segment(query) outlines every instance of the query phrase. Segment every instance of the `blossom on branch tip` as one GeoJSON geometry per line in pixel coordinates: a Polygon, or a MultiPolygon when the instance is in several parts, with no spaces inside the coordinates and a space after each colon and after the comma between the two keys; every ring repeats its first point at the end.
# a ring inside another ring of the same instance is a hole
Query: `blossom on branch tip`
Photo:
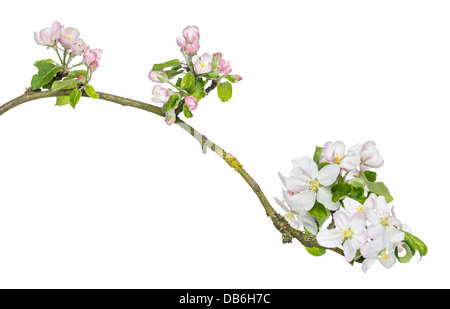
{"type": "Polygon", "coordinates": [[[200,34],[199,29],[197,26],[187,26],[183,31],[182,33],[184,38],[186,42],[186,44],[190,44],[196,42],[198,42],[200,38],[200,34]]]}
{"type": "Polygon", "coordinates": [[[232,70],[230,65],[229,61],[224,61],[226,60],[222,59],[219,62],[219,69],[220,73],[227,75],[231,73],[232,70]]]}
{"type": "Polygon", "coordinates": [[[328,229],[322,229],[317,236],[317,241],[321,246],[329,248],[335,248],[342,244],[346,262],[350,262],[355,258],[356,252],[359,249],[364,245],[367,239],[367,235],[365,230],[366,222],[364,215],[361,213],[357,213],[349,217],[343,210],[339,210],[334,213],[333,217],[336,227],[336,228],[330,230],[328,229]]]}
{"type": "Polygon", "coordinates": [[[376,143],[372,141],[369,141],[361,145],[362,144],[357,144],[349,149],[348,153],[352,155],[359,155],[361,159],[359,164],[362,171],[367,170],[372,167],[373,168],[378,168],[382,166],[384,162],[383,158],[376,147],[376,143]]]}
{"type": "Polygon", "coordinates": [[[67,27],[69,28],[63,28],[61,31],[61,35],[60,35],[58,40],[61,45],[67,49],[70,49],[77,42],[80,37],[80,33],[77,29],[72,27],[67,27]]]}
{"type": "Polygon", "coordinates": [[[100,60],[103,52],[101,49],[97,49],[91,50],[93,49],[88,49],[83,55],[83,59],[82,61],[86,66],[91,67],[95,70],[99,67],[98,63],[100,60]]]}
{"type": "Polygon", "coordinates": [[[153,88],[152,92],[153,96],[151,100],[155,103],[166,103],[168,100],[170,96],[168,89],[165,88],[159,85],[157,85],[153,88]]]}
{"type": "Polygon", "coordinates": [[[198,104],[197,99],[191,96],[187,96],[185,99],[185,103],[191,112],[197,108],[198,104]]]}
{"type": "Polygon", "coordinates": [[[209,73],[211,70],[211,66],[212,58],[210,54],[209,53],[205,53],[200,56],[196,55],[192,57],[192,62],[194,66],[194,69],[197,74],[202,74],[209,73]]]}
{"type": "Polygon", "coordinates": [[[151,81],[159,83],[164,83],[169,81],[168,77],[165,71],[164,70],[156,71],[150,70],[149,74],[148,76],[151,81]]]}
{"type": "Polygon", "coordinates": [[[34,38],[37,44],[44,46],[47,46],[54,47],[59,38],[61,34],[61,30],[63,29],[59,22],[55,21],[50,28],[45,28],[40,31],[39,34],[36,31],[34,34],[34,38]]]}
{"type": "Polygon", "coordinates": [[[83,39],[78,39],[76,43],[71,47],[72,51],[73,54],[79,56],[83,54],[88,50],[89,50],[89,45],[86,44],[83,39]]]}
{"type": "Polygon", "coordinates": [[[338,164],[340,167],[346,171],[349,171],[356,168],[360,164],[360,159],[359,154],[353,153],[350,154],[346,153],[346,147],[344,143],[340,141],[334,142],[329,141],[324,145],[320,162],[326,162],[338,164]]]}
{"type": "MultiPolygon", "coordinates": [[[[308,211],[314,206],[316,200],[330,210],[338,210],[340,203],[332,201],[332,194],[329,187],[335,182],[340,172],[340,167],[336,164],[330,164],[324,167],[319,171],[317,164],[310,158],[306,156],[300,159],[297,158],[292,160],[293,168],[291,172],[291,176],[285,179],[284,181],[286,188],[295,194],[299,192],[298,202],[302,204],[305,210],[308,211]]],[[[280,177],[285,177],[281,175],[280,177]]]]}

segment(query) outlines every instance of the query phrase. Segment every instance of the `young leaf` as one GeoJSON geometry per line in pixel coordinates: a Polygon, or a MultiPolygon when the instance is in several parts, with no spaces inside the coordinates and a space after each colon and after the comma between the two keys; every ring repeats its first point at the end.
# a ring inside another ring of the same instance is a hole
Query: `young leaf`
{"type": "Polygon", "coordinates": [[[193,116],[192,112],[189,109],[187,105],[184,105],[183,108],[183,112],[186,118],[192,118],[193,116]]]}
{"type": "Polygon", "coordinates": [[[405,250],[406,251],[405,255],[401,256],[399,256],[397,246],[395,249],[395,255],[400,263],[408,263],[414,255],[415,254],[415,250],[411,249],[409,245],[406,243],[405,243],[401,245],[405,250]]]}
{"type": "Polygon", "coordinates": [[[38,74],[34,75],[31,82],[31,88],[32,90],[36,90],[46,85],[51,82],[51,81],[58,72],[62,70],[62,67],[53,63],[45,62],[43,62],[39,64],[39,70],[38,74]]]}
{"type": "Polygon", "coordinates": [[[72,107],[75,108],[76,105],[80,99],[82,95],[82,91],[78,89],[74,89],[71,93],[69,97],[69,102],[72,107]]]}
{"type": "Polygon", "coordinates": [[[411,249],[416,250],[418,251],[421,257],[425,256],[427,254],[428,250],[427,246],[418,238],[407,232],[403,231],[401,231],[405,233],[405,240],[407,243],[411,248],[411,249]]]}
{"type": "Polygon", "coordinates": [[[195,91],[195,79],[194,75],[190,72],[189,71],[182,79],[181,84],[181,88],[189,93],[195,91]]]}
{"type": "Polygon", "coordinates": [[[39,68],[40,68],[40,66],[44,63],[53,63],[55,62],[51,59],[43,59],[45,60],[40,60],[35,62],[34,65],[35,66],[39,68]]]}
{"type": "Polygon", "coordinates": [[[99,97],[99,95],[91,85],[89,85],[85,87],[85,91],[88,96],[94,99],[98,99],[99,97]]]}
{"type": "Polygon", "coordinates": [[[71,71],[66,77],[65,80],[69,79],[78,78],[79,75],[81,75],[85,77],[87,76],[87,71],[85,70],[73,70],[75,71],[71,71]]]}
{"type": "Polygon", "coordinates": [[[227,102],[232,96],[232,86],[230,82],[223,82],[225,83],[220,83],[217,88],[217,90],[218,96],[222,103],[223,102],[227,102]]]}
{"type": "Polygon", "coordinates": [[[351,185],[348,183],[339,183],[337,184],[336,184],[331,187],[332,197],[332,201],[335,202],[336,202],[350,195],[353,189],[351,185]]]}
{"type": "Polygon", "coordinates": [[[166,111],[168,111],[175,108],[176,102],[178,101],[179,97],[178,95],[171,95],[166,103],[164,103],[163,108],[166,111]]]}
{"type": "Polygon", "coordinates": [[[312,255],[318,257],[324,255],[326,253],[326,249],[314,247],[305,247],[306,250],[312,255]]]}
{"type": "Polygon", "coordinates": [[[166,61],[168,62],[158,64],[154,64],[154,65],[152,69],[154,71],[159,71],[165,69],[163,68],[178,66],[180,63],[178,59],[173,59],[175,60],[166,61]]]}
{"type": "Polygon", "coordinates": [[[364,171],[364,173],[366,177],[367,180],[371,182],[375,182],[377,178],[377,173],[372,171],[364,171]]]}
{"type": "Polygon", "coordinates": [[[322,153],[323,149],[322,147],[316,146],[315,151],[313,158],[313,161],[317,164],[319,164],[319,160],[322,153]]]}
{"type": "Polygon", "coordinates": [[[64,89],[68,89],[75,88],[76,87],[78,83],[78,79],[66,79],[63,81],[55,81],[52,85],[51,90],[55,91],[56,90],[64,89]]]}
{"type": "Polygon", "coordinates": [[[365,181],[366,185],[369,190],[370,191],[378,195],[384,196],[387,203],[393,202],[393,198],[385,184],[382,182],[370,182],[367,178],[365,173],[361,171],[360,170],[359,177],[365,181]]]}
{"type": "Polygon", "coordinates": [[[327,218],[329,214],[325,206],[318,202],[316,202],[312,209],[311,209],[307,212],[317,218],[323,219],[327,218]]]}
{"type": "Polygon", "coordinates": [[[66,105],[70,103],[70,100],[68,96],[63,96],[61,97],[57,97],[56,104],[56,106],[61,106],[66,105]]]}

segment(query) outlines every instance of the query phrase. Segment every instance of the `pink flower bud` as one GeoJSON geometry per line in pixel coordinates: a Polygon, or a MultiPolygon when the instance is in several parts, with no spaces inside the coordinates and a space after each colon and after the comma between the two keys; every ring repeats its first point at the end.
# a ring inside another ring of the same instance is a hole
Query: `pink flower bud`
{"type": "Polygon", "coordinates": [[[231,75],[232,78],[237,82],[241,81],[242,79],[243,78],[239,75],[231,75]]]}
{"type": "Polygon", "coordinates": [[[183,36],[187,44],[191,43],[198,42],[200,38],[199,28],[196,26],[187,26],[183,31],[183,36]]]}
{"type": "Polygon", "coordinates": [[[217,61],[217,64],[222,58],[222,54],[220,52],[216,52],[218,53],[213,54],[213,61],[217,61]]]}
{"type": "Polygon", "coordinates": [[[192,111],[196,109],[198,105],[198,103],[196,99],[197,98],[191,97],[193,96],[189,96],[185,98],[185,103],[189,109],[190,110],[192,111]]]}
{"type": "Polygon", "coordinates": [[[186,44],[183,48],[183,49],[187,55],[193,55],[197,53],[200,48],[200,46],[198,42],[195,42],[191,44],[186,44]]]}
{"type": "Polygon", "coordinates": [[[96,60],[94,60],[91,65],[91,68],[95,71],[99,66],[98,61],[96,60]]]}
{"type": "Polygon", "coordinates": [[[186,46],[186,42],[185,42],[184,38],[178,37],[177,40],[177,44],[180,48],[184,48],[186,46]]]}
{"type": "Polygon", "coordinates": [[[77,42],[80,36],[80,34],[78,30],[72,27],[68,27],[63,29],[62,28],[61,35],[58,40],[61,45],[66,48],[69,49],[77,42]]]}
{"type": "Polygon", "coordinates": [[[155,103],[166,103],[168,100],[170,95],[168,89],[165,88],[159,85],[157,85],[153,88],[152,92],[153,96],[152,101],[155,103]]]}
{"type": "Polygon", "coordinates": [[[86,82],[85,81],[85,76],[81,74],[77,76],[77,79],[82,83],[86,82]]]}
{"type": "Polygon", "coordinates": [[[99,62],[101,58],[101,54],[104,52],[100,49],[96,49],[92,50],[93,49],[88,49],[88,50],[84,52],[82,61],[85,65],[89,67],[90,66],[95,70],[99,66],[98,62],[99,62]]]}
{"type": "Polygon", "coordinates": [[[159,83],[164,83],[169,81],[167,75],[164,70],[159,71],[155,71],[151,70],[148,76],[151,81],[159,83]]]}
{"type": "Polygon", "coordinates": [[[167,125],[173,125],[176,119],[176,115],[174,110],[173,109],[168,111],[167,111],[165,115],[165,121],[167,125]]]}
{"type": "Polygon", "coordinates": [[[200,57],[196,55],[192,57],[192,61],[194,66],[194,69],[197,74],[201,74],[208,73],[211,71],[212,67],[211,65],[212,59],[211,55],[207,53],[205,53],[200,57]]]}
{"type": "Polygon", "coordinates": [[[72,47],[72,53],[78,56],[82,55],[83,53],[89,49],[89,46],[81,39],[79,39],[72,47]]]}
{"type": "Polygon", "coordinates": [[[219,62],[219,68],[221,73],[226,75],[230,74],[232,70],[229,62],[228,62],[223,59],[222,58],[219,62]]]}

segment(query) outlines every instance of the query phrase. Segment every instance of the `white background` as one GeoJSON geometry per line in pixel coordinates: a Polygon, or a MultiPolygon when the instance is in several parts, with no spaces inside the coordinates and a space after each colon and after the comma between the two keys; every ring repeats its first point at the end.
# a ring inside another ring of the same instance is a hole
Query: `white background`
{"type": "Polygon", "coordinates": [[[240,176],[213,153],[203,154],[196,140],[176,126],[168,127],[161,118],[147,112],[102,101],[82,98],[75,111],[70,106],[54,107],[54,97],[24,104],[0,116],[0,288],[449,288],[448,181],[450,78],[450,2],[442,1],[129,1],[73,2],[50,1],[10,2],[0,12],[1,49],[0,100],[2,104],[22,94],[35,73],[34,61],[55,56],[52,51],[35,44],[32,34],[56,21],[79,29],[82,38],[94,48],[102,48],[105,52],[91,83],[99,91],[150,102],[153,85],[147,77],[152,64],[182,57],[175,41],[186,25],[198,25],[201,31],[200,52],[220,52],[244,80],[234,87],[233,98],[227,103],[221,103],[214,92],[200,103],[189,123],[219,145],[236,156],[259,184],[269,199],[280,194],[282,187],[276,172],[289,173],[291,158],[313,154],[315,146],[342,139],[348,146],[369,140],[375,140],[386,162],[377,175],[390,187],[398,215],[429,246],[429,254],[418,263],[418,255],[408,265],[398,263],[388,271],[377,262],[366,275],[356,266],[347,265],[341,256],[331,252],[319,258],[310,256],[298,242],[284,245],[256,197],[240,176]]]}

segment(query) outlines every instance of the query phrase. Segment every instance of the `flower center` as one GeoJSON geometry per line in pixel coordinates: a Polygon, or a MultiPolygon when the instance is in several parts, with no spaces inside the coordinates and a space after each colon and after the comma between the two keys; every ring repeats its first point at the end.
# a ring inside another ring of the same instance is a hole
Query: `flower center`
{"type": "Polygon", "coordinates": [[[344,158],[345,156],[341,154],[335,154],[334,158],[334,162],[337,164],[340,164],[344,158]]]}
{"type": "Polygon", "coordinates": [[[72,38],[71,36],[66,36],[66,39],[67,37],[70,41],[72,38]]]}
{"type": "Polygon", "coordinates": [[[350,240],[353,237],[354,233],[350,228],[347,229],[342,231],[341,235],[341,239],[342,238],[346,240],[350,240]]]}
{"type": "Polygon", "coordinates": [[[382,225],[385,229],[389,227],[390,226],[389,219],[391,217],[383,217],[385,218],[380,218],[380,222],[379,220],[380,225],[382,225]]]}
{"type": "Polygon", "coordinates": [[[356,210],[359,212],[364,212],[364,205],[360,204],[360,205],[356,207],[356,210]]]}
{"type": "Polygon", "coordinates": [[[316,193],[317,193],[320,187],[322,186],[316,178],[315,180],[311,181],[309,181],[309,191],[316,193]]]}

